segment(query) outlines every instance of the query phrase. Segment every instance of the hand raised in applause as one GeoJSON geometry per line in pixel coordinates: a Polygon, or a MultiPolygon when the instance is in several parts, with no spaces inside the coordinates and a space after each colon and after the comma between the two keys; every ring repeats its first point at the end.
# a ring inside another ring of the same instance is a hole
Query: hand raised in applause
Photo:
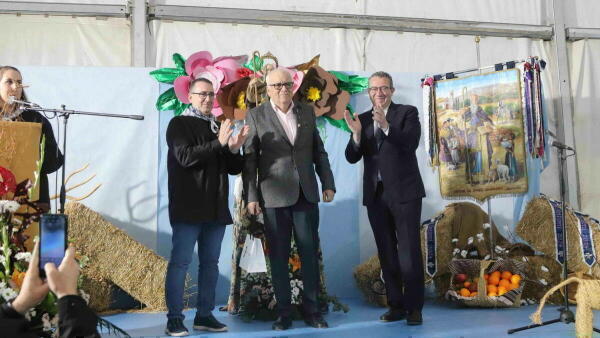
{"type": "Polygon", "coordinates": [[[349,111],[345,109],[344,116],[345,120],[353,135],[352,135],[354,140],[356,144],[360,143],[361,132],[362,128],[361,122],[357,116],[353,117],[351,116],[349,111]]]}

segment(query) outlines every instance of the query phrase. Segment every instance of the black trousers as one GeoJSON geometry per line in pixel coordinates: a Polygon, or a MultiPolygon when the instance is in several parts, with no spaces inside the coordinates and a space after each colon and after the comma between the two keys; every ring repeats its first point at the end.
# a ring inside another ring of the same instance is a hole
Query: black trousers
{"type": "Polygon", "coordinates": [[[374,202],[367,206],[368,215],[375,239],[386,288],[387,301],[390,308],[403,309],[409,311],[422,309],[424,301],[424,273],[421,253],[420,236],[419,230],[422,204],[422,198],[403,203],[386,200],[383,196],[383,184],[379,182],[374,202]]]}
{"type": "Polygon", "coordinates": [[[282,316],[291,316],[291,290],[288,265],[291,246],[292,229],[300,258],[303,281],[303,309],[306,314],[313,314],[318,312],[317,299],[319,276],[318,259],[317,255],[319,243],[318,235],[319,215],[318,205],[307,201],[302,192],[296,204],[288,207],[274,208],[266,208],[264,215],[265,232],[271,267],[271,273],[277,304],[278,313],[282,316]]]}

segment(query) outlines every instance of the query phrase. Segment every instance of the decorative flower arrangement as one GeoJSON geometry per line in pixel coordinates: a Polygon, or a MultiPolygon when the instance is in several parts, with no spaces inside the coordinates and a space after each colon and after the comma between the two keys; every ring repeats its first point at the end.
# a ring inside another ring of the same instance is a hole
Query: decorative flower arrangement
{"type": "MultiPolygon", "coordinates": [[[[201,51],[193,54],[186,60],[179,54],[174,54],[172,58],[177,68],[164,68],[153,71],[150,73],[157,81],[169,84],[173,84],[173,87],[161,94],[157,101],[156,106],[159,111],[170,110],[174,110],[176,116],[181,114],[190,104],[188,97],[189,91],[189,85],[194,79],[201,78],[206,78],[212,82],[215,93],[219,93],[220,89],[225,86],[242,78],[247,72],[240,69],[247,60],[246,55],[220,57],[213,59],[212,54],[207,51],[201,51]]],[[[215,99],[212,112],[216,116],[222,115],[222,111],[217,100],[215,99]]]]}
{"type": "MultiPolygon", "coordinates": [[[[23,233],[31,223],[38,220],[43,211],[35,202],[30,201],[28,192],[32,186],[30,179],[17,184],[13,173],[4,167],[0,167],[0,265],[0,304],[10,301],[16,297],[22,285],[31,257],[31,253],[27,252],[25,245],[27,238],[23,233]],[[20,212],[22,206],[28,206],[27,210],[20,212]]],[[[58,320],[57,315],[56,296],[49,292],[45,299],[38,305],[26,313],[25,317],[33,323],[32,326],[39,336],[51,337],[58,320]]]]}
{"type": "MultiPolygon", "coordinates": [[[[262,55],[255,51],[249,61],[247,56],[237,56],[213,58],[209,51],[201,51],[193,54],[186,60],[179,54],[174,54],[172,58],[177,68],[162,68],[149,73],[159,82],[175,85],[159,96],[156,106],[159,111],[173,110],[176,117],[180,115],[190,104],[188,97],[189,83],[194,79],[201,77],[209,79],[213,84],[216,96],[212,113],[217,117],[239,120],[244,120],[246,111],[267,101],[264,74],[278,66],[277,58],[269,53],[262,55]],[[275,64],[266,64],[265,59],[272,59],[275,64]]],[[[349,102],[351,95],[364,91],[368,86],[368,78],[334,71],[327,71],[319,66],[319,55],[308,62],[285,68],[289,71],[294,83],[292,89],[297,99],[312,106],[318,119],[319,130],[323,135],[325,121],[338,128],[350,132],[343,117],[344,109],[354,112],[349,102]]]]}

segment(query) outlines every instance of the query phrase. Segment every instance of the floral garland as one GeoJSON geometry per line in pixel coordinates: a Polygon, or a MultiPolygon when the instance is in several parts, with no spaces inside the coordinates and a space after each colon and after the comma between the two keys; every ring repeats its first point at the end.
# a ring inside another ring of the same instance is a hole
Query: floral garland
{"type": "MultiPolygon", "coordinates": [[[[193,54],[186,60],[179,54],[173,54],[174,68],[160,68],[149,73],[160,83],[173,84],[173,87],[162,93],[157,100],[156,107],[159,111],[173,110],[175,116],[179,116],[190,104],[186,94],[190,83],[195,78],[203,77],[212,81],[217,95],[213,109],[213,115],[218,116],[224,115],[228,118],[240,119],[247,110],[257,105],[255,97],[259,91],[264,97],[264,87],[260,88],[257,83],[264,82],[261,78],[265,72],[264,58],[277,59],[270,55],[260,57],[256,51],[250,59],[244,56],[221,57],[214,59],[208,51],[201,51],[193,54]]],[[[349,102],[351,95],[361,92],[368,87],[368,78],[334,71],[326,71],[318,67],[318,56],[307,63],[287,68],[293,77],[295,98],[314,107],[320,131],[323,135],[325,121],[337,128],[351,132],[342,116],[344,108],[355,113],[349,102]]]]}

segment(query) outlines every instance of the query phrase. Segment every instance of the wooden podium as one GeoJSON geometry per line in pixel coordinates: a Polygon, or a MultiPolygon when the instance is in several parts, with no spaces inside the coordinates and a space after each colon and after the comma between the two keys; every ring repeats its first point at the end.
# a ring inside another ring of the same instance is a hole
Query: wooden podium
{"type": "MultiPolygon", "coordinates": [[[[40,123],[22,122],[0,121],[0,166],[4,167],[12,171],[18,183],[28,179],[35,183],[35,172],[37,169],[37,162],[40,158],[40,149],[41,129],[42,125],[40,123]]],[[[32,223],[24,233],[30,237],[25,244],[30,251],[33,247],[33,243],[32,239],[39,234],[39,227],[38,223],[32,223]]],[[[33,195],[29,197],[33,201],[38,200],[39,194],[39,182],[37,182],[38,188],[33,189],[33,195]]],[[[26,211],[25,207],[19,211],[26,211]]]]}

